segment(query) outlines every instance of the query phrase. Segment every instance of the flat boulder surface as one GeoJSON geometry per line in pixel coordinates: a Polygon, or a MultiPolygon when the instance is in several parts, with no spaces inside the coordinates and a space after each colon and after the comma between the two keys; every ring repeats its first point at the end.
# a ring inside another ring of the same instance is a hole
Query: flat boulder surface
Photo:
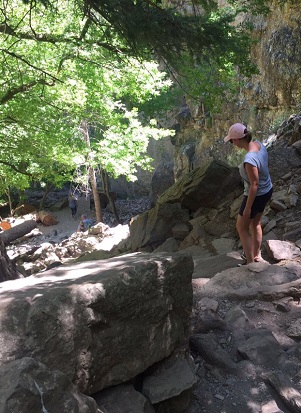
{"type": "Polygon", "coordinates": [[[301,273],[301,268],[299,264],[292,265],[287,268],[283,266],[272,265],[267,262],[253,263],[239,267],[233,267],[218,273],[206,283],[202,290],[201,294],[207,296],[216,297],[221,296],[225,298],[247,299],[263,297],[266,295],[272,296],[274,293],[277,297],[278,292],[282,290],[284,284],[290,286],[299,285],[301,273]]]}
{"type": "Polygon", "coordinates": [[[85,394],[92,394],[104,388],[130,380],[155,363],[167,357],[175,350],[188,343],[190,318],[192,307],[192,283],[193,261],[190,255],[176,254],[170,255],[163,253],[154,254],[134,253],[102,261],[87,262],[55,268],[44,273],[18,280],[2,282],[0,286],[0,366],[9,361],[27,357],[31,357],[53,370],[58,369],[63,373],[85,394]]]}

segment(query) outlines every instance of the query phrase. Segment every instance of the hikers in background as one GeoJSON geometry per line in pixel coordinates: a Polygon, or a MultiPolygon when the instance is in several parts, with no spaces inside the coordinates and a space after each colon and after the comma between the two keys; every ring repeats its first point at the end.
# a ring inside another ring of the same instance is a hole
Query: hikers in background
{"type": "Polygon", "coordinates": [[[252,135],[242,123],[235,123],[230,128],[228,134],[223,141],[232,143],[238,148],[242,148],[247,152],[242,163],[239,166],[239,171],[244,183],[244,197],[238,214],[236,226],[246,258],[246,264],[260,261],[261,257],[260,251],[262,242],[262,235],[261,218],[265,208],[272,195],[273,189],[268,167],[268,153],[264,145],[258,141],[252,141],[252,135]]]}
{"type": "Polygon", "coordinates": [[[77,212],[77,200],[74,194],[70,194],[68,199],[68,203],[69,207],[71,210],[72,217],[74,220],[77,212]]]}
{"type": "Polygon", "coordinates": [[[82,214],[81,217],[79,225],[77,229],[77,232],[84,232],[88,230],[94,224],[94,220],[90,218],[88,218],[86,214],[82,214]]]}

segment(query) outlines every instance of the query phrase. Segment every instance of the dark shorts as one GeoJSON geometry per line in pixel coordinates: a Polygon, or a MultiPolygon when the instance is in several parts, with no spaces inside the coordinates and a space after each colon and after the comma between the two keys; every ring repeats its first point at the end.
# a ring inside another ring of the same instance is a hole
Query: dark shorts
{"type": "MultiPolygon", "coordinates": [[[[253,219],[257,214],[258,213],[263,213],[265,207],[271,198],[273,192],[273,188],[271,188],[271,190],[265,194],[260,196],[255,197],[253,204],[252,203],[250,218],[253,219]]],[[[243,212],[245,208],[248,197],[246,195],[243,200],[239,211],[239,215],[243,216],[243,212]]]]}

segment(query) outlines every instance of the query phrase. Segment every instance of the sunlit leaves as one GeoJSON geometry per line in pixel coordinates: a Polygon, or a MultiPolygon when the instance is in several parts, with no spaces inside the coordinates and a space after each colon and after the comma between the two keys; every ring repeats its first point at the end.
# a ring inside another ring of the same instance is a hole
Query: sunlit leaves
{"type": "MultiPolygon", "coordinates": [[[[0,42],[1,75],[0,80],[0,141],[1,145],[0,166],[8,178],[15,172],[22,187],[32,179],[50,181],[57,184],[68,178],[78,163],[99,165],[115,176],[122,174],[133,180],[137,167],[149,168],[149,160],[146,154],[148,139],[171,135],[172,131],[165,131],[150,121],[156,114],[169,109],[171,90],[174,98],[176,94],[176,88],[150,57],[161,58],[167,65],[169,72],[185,91],[211,109],[219,106],[221,99],[229,99],[236,86],[234,74],[238,67],[246,76],[254,72],[248,53],[251,44],[244,27],[232,24],[241,5],[250,4],[246,1],[232,1],[232,7],[221,11],[214,0],[200,0],[190,1],[190,13],[181,14],[170,1],[145,1],[119,0],[104,2],[63,0],[59,2],[50,0],[31,2],[21,2],[17,0],[7,0],[1,9],[0,42]],[[91,145],[88,149],[85,144],[80,127],[82,121],[89,125],[91,145]],[[22,172],[26,178],[21,178],[22,172]]],[[[260,0],[254,0],[256,7],[265,4],[260,0]]]]}
{"type": "Polygon", "coordinates": [[[112,120],[111,125],[104,132],[102,138],[98,140],[95,146],[97,148],[98,158],[97,160],[105,170],[115,176],[124,175],[131,180],[136,180],[135,174],[138,166],[144,169],[149,169],[151,160],[146,154],[149,138],[159,139],[168,136],[173,135],[172,131],[158,128],[156,124],[152,122],[145,126],[138,120],[138,114],[136,108],[130,111],[126,110],[125,106],[119,104],[116,113],[114,110],[115,121],[112,120]]]}
{"type": "Polygon", "coordinates": [[[150,160],[145,154],[149,138],[165,136],[171,133],[157,128],[156,125],[149,125],[147,115],[142,116],[135,107],[151,101],[169,88],[171,84],[166,75],[158,70],[158,64],[153,62],[139,62],[133,58],[113,54],[99,43],[105,39],[105,33],[99,28],[90,25],[87,19],[77,7],[70,9],[71,4],[64,1],[60,3],[60,9],[55,11],[40,4],[30,9],[24,4],[9,0],[6,8],[2,9],[3,19],[6,23],[5,30],[0,31],[0,45],[2,62],[0,136],[1,147],[0,166],[7,179],[3,185],[13,185],[23,189],[32,179],[52,182],[58,186],[65,180],[71,179],[71,174],[78,164],[84,165],[88,162],[106,168],[114,177],[123,174],[132,180],[137,166],[148,168],[150,160]],[[91,131],[91,148],[86,147],[79,126],[83,120],[89,124],[91,131]],[[85,38],[81,37],[85,30],[85,38]]]}

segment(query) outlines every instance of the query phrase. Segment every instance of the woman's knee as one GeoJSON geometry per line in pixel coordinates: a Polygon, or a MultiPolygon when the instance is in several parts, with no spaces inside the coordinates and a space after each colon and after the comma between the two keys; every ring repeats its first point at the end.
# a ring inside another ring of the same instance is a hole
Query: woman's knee
{"type": "Polygon", "coordinates": [[[253,230],[261,230],[261,219],[262,213],[258,213],[253,220],[252,219],[250,225],[253,230]]]}
{"type": "Polygon", "coordinates": [[[236,223],[236,228],[239,234],[244,233],[242,232],[247,232],[249,228],[249,222],[245,220],[242,216],[238,215],[238,217],[236,223]]]}

